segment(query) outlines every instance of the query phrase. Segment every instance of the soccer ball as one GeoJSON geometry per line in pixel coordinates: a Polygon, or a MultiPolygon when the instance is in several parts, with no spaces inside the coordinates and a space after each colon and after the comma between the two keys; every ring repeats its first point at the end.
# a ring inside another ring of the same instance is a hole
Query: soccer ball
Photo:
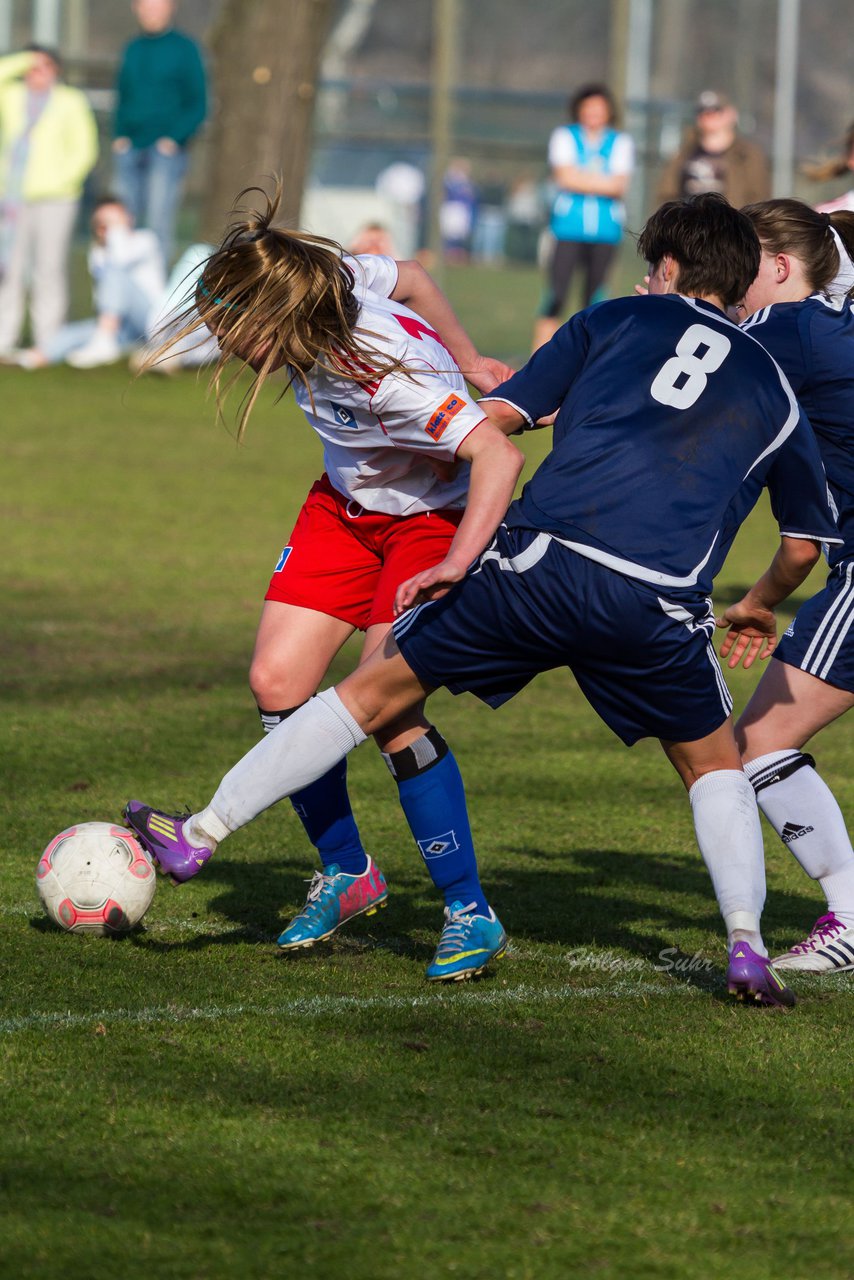
{"type": "Polygon", "coordinates": [[[49,917],[64,930],[104,936],[127,932],[142,919],[154,896],[156,881],[155,866],[132,832],[122,827],[104,822],[87,822],[68,828],[54,837],[43,851],[36,872],[36,882],[40,898],[49,917]]]}

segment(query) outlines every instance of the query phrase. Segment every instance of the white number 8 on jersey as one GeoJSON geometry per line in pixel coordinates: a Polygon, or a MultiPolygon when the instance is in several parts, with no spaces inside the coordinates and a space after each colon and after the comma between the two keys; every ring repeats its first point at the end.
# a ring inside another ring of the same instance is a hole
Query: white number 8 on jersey
{"type": "Polygon", "coordinates": [[[731,348],[730,340],[720,332],[701,324],[693,324],[683,334],[676,346],[674,356],[667,360],[655,378],[650,389],[651,396],[660,403],[679,409],[686,409],[693,405],[706,387],[708,374],[717,370],[723,362],[731,348]]]}

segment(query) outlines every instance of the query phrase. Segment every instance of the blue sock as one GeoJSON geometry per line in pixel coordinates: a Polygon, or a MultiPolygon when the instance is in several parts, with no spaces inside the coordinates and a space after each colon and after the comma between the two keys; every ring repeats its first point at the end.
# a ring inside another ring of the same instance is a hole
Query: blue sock
{"type": "Polygon", "coordinates": [[[368,861],[351,808],[346,782],[346,760],[343,760],[326,774],[305,788],[292,794],[290,798],[294,809],[301,821],[308,837],[317,850],[324,867],[337,863],[343,872],[354,875],[362,874],[367,870],[368,861]]]}
{"type": "Polygon", "coordinates": [[[439,732],[432,726],[424,736],[402,751],[383,755],[398,784],[400,803],[433,882],[443,895],[446,905],[475,903],[475,914],[489,915],[489,906],[479,879],[462,778],[453,755],[439,732]]]}
{"type": "MultiPolygon", "coordinates": [[[[336,864],[347,874],[359,875],[367,871],[368,861],[352,811],[346,782],[347,770],[346,758],[317,780],[290,797],[294,810],[301,821],[308,837],[317,850],[324,868],[336,864]]],[[[265,731],[269,732],[290,715],[295,708],[280,712],[260,712],[265,731]]]]}

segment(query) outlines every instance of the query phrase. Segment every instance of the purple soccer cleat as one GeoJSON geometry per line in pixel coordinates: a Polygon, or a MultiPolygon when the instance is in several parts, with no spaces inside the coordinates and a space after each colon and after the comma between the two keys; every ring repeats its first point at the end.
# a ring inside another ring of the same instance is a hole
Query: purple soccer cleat
{"type": "Polygon", "coordinates": [[[774,1007],[793,1007],[796,1002],[794,992],[788,988],[776,972],[770,960],[757,954],[746,942],[737,941],[730,954],[727,977],[728,992],[741,1002],[774,1007]]]}
{"type": "Polygon", "coordinates": [[[214,851],[204,846],[198,847],[191,845],[183,836],[183,824],[187,815],[171,815],[150,807],[138,801],[131,800],[122,811],[127,825],[134,831],[145,849],[153,858],[161,872],[169,875],[174,884],[181,884],[196,875],[208,861],[214,851]]]}

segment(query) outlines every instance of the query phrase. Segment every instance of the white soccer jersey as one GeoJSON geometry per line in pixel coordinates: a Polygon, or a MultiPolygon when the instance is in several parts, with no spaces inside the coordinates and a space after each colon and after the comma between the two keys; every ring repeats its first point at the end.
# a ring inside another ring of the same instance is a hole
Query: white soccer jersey
{"type": "Polygon", "coordinates": [[[315,370],[308,376],[314,404],[298,378],[293,384],[296,400],[324,444],[324,465],[333,487],[368,510],[399,516],[465,505],[469,474],[468,464],[459,464],[452,479],[441,479],[431,462],[453,464],[461,442],[486,416],[471,398],[457,364],[434,331],[418,315],[390,297],[398,278],[395,260],[377,254],[346,258],[356,275],[355,293],[360,305],[358,335],[364,346],[403,361],[414,376],[396,373],[381,376],[371,371],[369,355],[356,381],[315,370]]]}

